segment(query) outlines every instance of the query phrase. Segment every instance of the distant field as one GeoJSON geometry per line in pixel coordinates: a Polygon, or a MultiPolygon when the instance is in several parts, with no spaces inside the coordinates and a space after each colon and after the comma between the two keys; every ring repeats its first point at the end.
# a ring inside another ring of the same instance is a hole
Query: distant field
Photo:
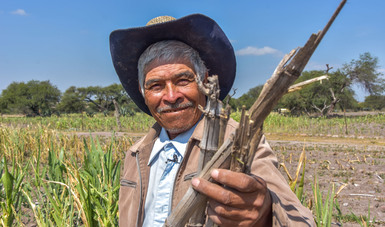
{"type": "MultiPolygon", "coordinates": [[[[348,112],[344,118],[343,113],[337,114],[329,118],[324,117],[320,118],[303,116],[293,117],[295,116],[285,116],[274,113],[269,115],[264,124],[264,131],[267,133],[286,133],[291,135],[296,134],[305,134],[309,136],[329,135],[347,137],[385,137],[385,112],[348,112]]],[[[102,131],[109,132],[115,131],[139,133],[145,133],[155,122],[153,118],[145,114],[138,113],[133,116],[122,117],[120,119],[122,127],[118,129],[115,117],[98,114],[91,118],[85,114],[71,114],[67,115],[47,117],[35,117],[31,118],[20,115],[2,115],[0,118],[0,123],[13,127],[19,127],[17,128],[43,126],[49,129],[61,131],[74,132],[98,132],[102,131]]],[[[240,117],[240,112],[235,112],[230,116],[238,121],[240,117]]]]}

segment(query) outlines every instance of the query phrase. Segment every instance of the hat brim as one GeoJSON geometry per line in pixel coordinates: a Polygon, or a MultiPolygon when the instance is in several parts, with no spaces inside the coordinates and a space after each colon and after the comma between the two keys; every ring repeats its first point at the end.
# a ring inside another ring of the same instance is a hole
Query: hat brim
{"type": "Polygon", "coordinates": [[[138,107],[146,113],[151,115],[142,95],[139,90],[138,77],[138,60],[142,53],[152,44],[164,40],[177,40],[183,42],[196,50],[208,69],[210,75],[218,75],[220,87],[220,99],[223,100],[229,92],[235,79],[236,63],[233,47],[224,33],[217,23],[209,17],[199,14],[194,14],[173,21],[141,27],[116,30],[110,34],[110,48],[113,64],[121,82],[125,90],[138,107]]]}

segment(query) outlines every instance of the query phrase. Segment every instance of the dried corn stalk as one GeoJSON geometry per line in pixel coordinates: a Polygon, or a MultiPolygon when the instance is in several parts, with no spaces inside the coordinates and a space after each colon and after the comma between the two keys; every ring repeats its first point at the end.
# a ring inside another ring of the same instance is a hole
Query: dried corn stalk
{"type": "MultiPolygon", "coordinates": [[[[205,108],[199,106],[200,110],[202,111],[205,116],[204,121],[204,131],[200,145],[200,154],[197,172],[198,175],[209,160],[210,160],[218,149],[220,141],[223,141],[223,135],[225,134],[220,134],[221,131],[224,131],[227,124],[227,122],[221,124],[221,113],[223,104],[219,99],[220,92],[218,76],[214,75],[207,78],[208,82],[204,84],[199,80],[197,80],[198,86],[200,91],[208,97],[207,102],[205,108]]],[[[189,227],[203,226],[205,222],[206,200],[201,203],[203,204],[196,208],[186,226],[189,227]]]]}

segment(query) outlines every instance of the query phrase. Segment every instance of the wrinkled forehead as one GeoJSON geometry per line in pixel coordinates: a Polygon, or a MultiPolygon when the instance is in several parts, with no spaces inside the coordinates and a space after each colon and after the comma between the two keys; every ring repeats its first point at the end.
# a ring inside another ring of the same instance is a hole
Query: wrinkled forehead
{"type": "Polygon", "coordinates": [[[185,58],[178,57],[173,59],[167,58],[168,59],[164,59],[160,57],[158,57],[149,62],[144,68],[144,77],[146,77],[147,73],[153,69],[160,66],[172,64],[181,64],[185,65],[191,69],[194,73],[196,73],[192,63],[189,59],[185,58]]]}

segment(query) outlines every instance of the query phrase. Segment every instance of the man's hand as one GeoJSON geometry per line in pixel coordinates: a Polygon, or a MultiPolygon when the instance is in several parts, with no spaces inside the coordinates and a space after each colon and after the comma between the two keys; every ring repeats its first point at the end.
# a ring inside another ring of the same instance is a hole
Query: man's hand
{"type": "Polygon", "coordinates": [[[272,206],[271,197],[266,185],[265,181],[261,178],[231,171],[223,169],[216,169],[211,172],[212,179],[221,185],[210,182],[200,178],[196,178],[192,179],[193,188],[208,197],[209,204],[208,209],[208,216],[215,223],[221,226],[271,226],[272,218],[271,214],[272,206]]]}

